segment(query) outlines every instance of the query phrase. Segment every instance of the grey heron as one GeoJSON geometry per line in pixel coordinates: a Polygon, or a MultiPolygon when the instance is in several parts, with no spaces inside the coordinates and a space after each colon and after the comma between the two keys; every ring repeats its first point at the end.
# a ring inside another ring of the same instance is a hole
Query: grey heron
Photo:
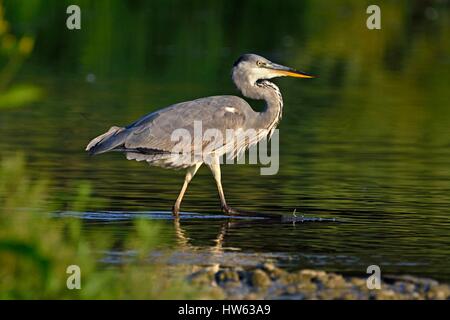
{"type": "Polygon", "coordinates": [[[202,164],[206,162],[212,173],[216,183],[219,195],[222,211],[228,214],[239,214],[239,211],[232,208],[226,202],[221,180],[220,157],[228,153],[234,153],[245,150],[262,139],[271,136],[282,117],[283,101],[279,88],[268,79],[287,76],[301,78],[314,78],[307,74],[285,66],[274,63],[265,58],[255,54],[243,54],[234,64],[232,70],[232,80],[242,95],[248,98],[259,100],[265,100],[266,106],[262,112],[255,112],[243,98],[228,95],[212,96],[175,104],[149,114],[125,127],[113,126],[105,133],[91,140],[86,148],[90,155],[94,155],[112,151],[124,152],[128,160],[146,161],[151,165],[174,169],[187,169],[184,183],[172,211],[175,216],[179,214],[181,202],[190,182],[202,164]],[[189,156],[182,152],[172,152],[179,142],[173,139],[173,132],[178,129],[183,129],[188,133],[195,135],[194,126],[195,121],[200,122],[204,129],[214,129],[223,133],[227,130],[245,130],[249,129],[258,130],[258,135],[253,139],[245,139],[235,143],[224,143],[208,151],[209,161],[205,161],[203,157],[191,157],[194,151],[188,151],[189,156]]]}

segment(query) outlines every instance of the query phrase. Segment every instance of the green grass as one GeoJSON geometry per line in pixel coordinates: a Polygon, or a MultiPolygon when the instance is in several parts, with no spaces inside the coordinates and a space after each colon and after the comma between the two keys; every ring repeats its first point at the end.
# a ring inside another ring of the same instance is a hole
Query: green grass
{"type": "MultiPolygon", "coordinates": [[[[83,232],[82,221],[74,218],[56,218],[51,216],[51,212],[58,209],[50,205],[47,200],[50,183],[48,179],[36,177],[32,179],[27,174],[24,157],[18,156],[2,159],[0,165],[0,299],[187,299],[211,297],[207,293],[185,282],[184,274],[175,267],[151,264],[146,261],[150,252],[158,242],[158,234],[163,231],[162,225],[142,220],[136,220],[133,228],[122,244],[124,250],[132,250],[136,253],[132,261],[113,266],[98,262],[104,252],[110,250],[114,242],[108,235],[99,231],[83,232]],[[78,265],[81,269],[81,290],[68,290],[66,283],[67,279],[70,275],[65,272],[69,265],[78,265]]],[[[80,211],[84,204],[90,201],[87,184],[81,184],[78,195],[73,198],[78,200],[72,204],[80,211]]]]}

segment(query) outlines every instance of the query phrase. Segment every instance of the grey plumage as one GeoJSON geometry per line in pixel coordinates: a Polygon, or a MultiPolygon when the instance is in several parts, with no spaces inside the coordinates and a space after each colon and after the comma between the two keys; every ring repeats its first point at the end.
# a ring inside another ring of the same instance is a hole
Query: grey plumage
{"type": "Polygon", "coordinates": [[[266,101],[266,109],[262,112],[255,112],[245,100],[236,96],[213,96],[175,104],[147,115],[126,127],[112,127],[105,133],[93,139],[86,148],[90,155],[95,155],[110,151],[125,152],[128,160],[146,161],[152,165],[175,169],[188,168],[185,183],[173,211],[178,213],[180,203],[189,182],[203,161],[188,154],[173,151],[176,145],[180,147],[180,141],[173,141],[172,133],[178,129],[184,129],[195,139],[194,121],[201,122],[203,132],[209,129],[219,130],[225,137],[227,129],[240,129],[244,130],[252,129],[261,132],[253,141],[241,141],[234,145],[221,145],[212,150],[213,163],[207,163],[213,172],[218,186],[222,207],[226,212],[231,213],[236,212],[226,205],[220,181],[220,167],[217,159],[224,154],[234,152],[234,156],[266,136],[270,136],[280,120],[282,115],[283,101],[279,88],[267,79],[280,76],[311,77],[302,73],[280,65],[275,64],[264,58],[253,54],[247,54],[240,57],[235,63],[233,67],[232,77],[235,84],[245,97],[266,101]]]}
{"type": "Polygon", "coordinates": [[[124,128],[113,127],[106,133],[92,140],[86,149],[91,155],[99,154],[109,151],[119,151],[127,153],[127,159],[134,159],[138,161],[146,161],[153,165],[177,169],[190,167],[193,163],[176,161],[183,156],[171,152],[178,142],[171,139],[172,132],[177,129],[186,129],[194,138],[194,121],[202,121],[203,130],[212,129],[218,129],[225,135],[226,128],[246,128],[247,120],[253,118],[256,114],[244,99],[234,96],[214,96],[176,104],[150,114],[124,128]],[[236,112],[228,112],[226,108],[233,108],[236,112]]]}

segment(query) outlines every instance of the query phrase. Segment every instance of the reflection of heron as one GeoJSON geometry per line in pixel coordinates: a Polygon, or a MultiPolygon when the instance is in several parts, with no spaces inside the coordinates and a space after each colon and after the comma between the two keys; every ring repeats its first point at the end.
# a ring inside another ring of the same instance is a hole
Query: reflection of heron
{"type": "MultiPolygon", "coordinates": [[[[205,161],[205,157],[194,157],[195,149],[182,147],[181,150],[191,150],[188,157],[182,152],[174,152],[175,147],[180,149],[180,142],[171,136],[176,129],[184,129],[195,138],[194,122],[200,122],[203,130],[213,129],[222,132],[224,137],[227,130],[254,130],[258,132],[257,136],[253,139],[242,139],[229,144],[225,143],[209,151],[207,164],[211,170],[216,182],[220,198],[222,210],[230,215],[239,213],[227,205],[221,183],[220,157],[226,154],[236,154],[245,150],[262,139],[271,136],[282,116],[283,101],[279,88],[267,79],[277,77],[288,76],[302,78],[312,78],[310,76],[290,68],[276,64],[260,56],[253,54],[245,54],[235,62],[232,72],[232,78],[235,84],[245,97],[260,100],[265,100],[267,106],[263,112],[255,112],[246,101],[239,97],[233,96],[213,96],[176,104],[147,115],[126,127],[113,127],[107,132],[93,139],[85,149],[92,155],[113,151],[125,152],[128,159],[134,159],[138,161],[146,161],[152,165],[176,169],[187,168],[187,172],[183,186],[173,208],[173,214],[178,215],[182,199],[189,183],[199,168],[205,161]]],[[[193,145],[189,141],[189,147],[193,145]]]]}
{"type": "MultiPolygon", "coordinates": [[[[174,221],[174,225],[175,235],[179,249],[185,250],[189,250],[193,251],[201,248],[190,244],[190,239],[182,227],[180,221],[180,217],[175,217],[174,221]]],[[[233,224],[229,221],[225,221],[221,226],[220,230],[216,238],[212,241],[216,244],[209,248],[210,252],[214,254],[219,254],[223,253],[223,243],[225,239],[225,236],[229,228],[233,224]]]]}
{"type": "Polygon", "coordinates": [[[208,269],[218,271],[220,267],[221,256],[224,252],[223,244],[225,240],[226,232],[227,234],[229,227],[233,224],[229,221],[224,221],[221,226],[219,232],[214,240],[215,245],[210,247],[203,248],[198,246],[195,246],[190,243],[190,239],[181,225],[179,217],[175,217],[174,222],[175,237],[178,245],[178,249],[186,252],[190,252],[199,251],[205,249],[203,253],[203,261],[202,265],[208,265],[208,269]]]}

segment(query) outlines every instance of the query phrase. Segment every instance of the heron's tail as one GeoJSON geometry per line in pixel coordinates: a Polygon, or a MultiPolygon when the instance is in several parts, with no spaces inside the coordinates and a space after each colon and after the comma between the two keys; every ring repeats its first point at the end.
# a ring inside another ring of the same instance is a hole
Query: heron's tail
{"type": "Polygon", "coordinates": [[[85,150],[89,152],[89,155],[94,155],[103,153],[114,149],[124,144],[126,138],[127,138],[128,134],[125,130],[125,128],[113,126],[109,130],[109,131],[97,137],[90,141],[85,150]]]}

